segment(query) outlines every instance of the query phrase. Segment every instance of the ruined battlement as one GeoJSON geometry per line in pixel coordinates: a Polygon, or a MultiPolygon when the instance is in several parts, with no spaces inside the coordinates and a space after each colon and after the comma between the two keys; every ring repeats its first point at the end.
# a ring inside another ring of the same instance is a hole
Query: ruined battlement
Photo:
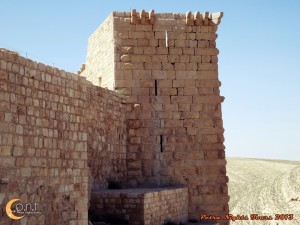
{"type": "Polygon", "coordinates": [[[112,13],[114,17],[130,18],[131,24],[138,24],[145,25],[149,24],[151,25],[159,23],[159,24],[172,25],[185,25],[192,26],[190,25],[200,26],[204,25],[206,26],[210,25],[212,26],[220,24],[221,20],[223,16],[223,12],[213,13],[206,12],[202,13],[198,11],[194,13],[190,12],[185,14],[181,13],[157,13],[153,10],[148,11],[150,12],[145,12],[145,10],[141,10],[141,12],[137,12],[135,8],[130,12],[114,12],[112,13]]]}

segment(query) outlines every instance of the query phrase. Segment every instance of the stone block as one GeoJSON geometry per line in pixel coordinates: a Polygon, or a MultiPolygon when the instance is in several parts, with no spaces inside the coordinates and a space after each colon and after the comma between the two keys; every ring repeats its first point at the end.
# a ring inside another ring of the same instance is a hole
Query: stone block
{"type": "Polygon", "coordinates": [[[218,57],[216,56],[211,56],[211,63],[216,64],[218,63],[218,57]]]}
{"type": "Polygon", "coordinates": [[[165,39],[166,38],[166,34],[165,31],[158,31],[156,32],[155,33],[155,39],[165,39]]]}
{"type": "Polygon", "coordinates": [[[136,39],[141,38],[145,38],[145,32],[143,31],[131,31],[133,32],[129,32],[129,38],[136,39]]]}
{"type": "MultiPolygon", "coordinates": [[[[181,103],[179,104],[178,105],[178,111],[190,111],[191,107],[191,104],[181,103]]],[[[181,115],[180,113],[179,115],[181,115]]]]}
{"type": "Polygon", "coordinates": [[[2,71],[1,69],[0,74],[0,80],[8,80],[8,72],[6,71],[2,71]]]}
{"type": "Polygon", "coordinates": [[[149,46],[149,40],[147,39],[137,39],[137,46],[149,46]]]}
{"type": "MultiPolygon", "coordinates": [[[[144,63],[146,71],[147,70],[153,70],[151,69],[156,70],[161,70],[162,66],[161,62],[155,62],[151,63],[144,63]]],[[[153,60],[153,55],[152,58],[153,60]]]]}
{"type": "Polygon", "coordinates": [[[199,112],[182,112],[180,118],[181,119],[198,119],[199,117],[199,112]]]}
{"type": "Polygon", "coordinates": [[[197,71],[196,74],[197,79],[200,80],[217,80],[218,78],[218,71],[197,71]]]}
{"type": "MultiPolygon", "coordinates": [[[[198,71],[217,71],[218,69],[217,64],[209,63],[198,63],[198,71]]],[[[202,58],[204,57],[203,55],[202,58]]],[[[212,55],[211,57],[213,57],[212,55]]]]}
{"type": "Polygon", "coordinates": [[[210,46],[210,41],[206,40],[198,40],[198,48],[209,48],[210,46]]]}
{"type": "Polygon", "coordinates": [[[186,66],[185,68],[186,64],[184,63],[175,63],[175,70],[186,70],[186,66]]]}
{"type": "Polygon", "coordinates": [[[195,55],[208,55],[215,56],[219,54],[219,50],[215,48],[195,48],[195,55]]]}
{"type": "Polygon", "coordinates": [[[194,48],[191,48],[183,47],[182,50],[183,55],[194,55],[195,53],[195,52],[194,48]]]}
{"type": "Polygon", "coordinates": [[[137,80],[117,80],[115,83],[115,87],[138,87],[140,86],[140,82],[137,80]]]}
{"type": "Polygon", "coordinates": [[[174,120],[165,119],[164,122],[164,127],[183,127],[183,120],[172,119],[174,120]]]}
{"type": "MultiPolygon", "coordinates": [[[[171,103],[192,103],[193,101],[193,97],[191,96],[171,96],[171,103]]],[[[196,101],[200,101],[197,97],[195,100],[196,101]]]]}
{"type": "Polygon", "coordinates": [[[189,63],[198,63],[198,66],[200,62],[201,64],[202,59],[201,55],[190,55],[189,61],[191,62],[189,63]]]}
{"type": "Polygon", "coordinates": [[[142,55],[132,55],[131,57],[131,61],[134,62],[151,62],[151,56],[145,55],[146,54],[142,55]]]}
{"type": "Polygon", "coordinates": [[[130,62],[131,60],[131,59],[130,55],[121,55],[121,57],[120,58],[122,62],[130,62]]]}
{"type": "Polygon", "coordinates": [[[160,54],[158,55],[162,54],[163,55],[167,55],[168,53],[168,48],[166,47],[157,47],[156,50],[156,54],[160,54]]]}
{"type": "Polygon", "coordinates": [[[180,79],[179,80],[183,79],[187,79],[191,80],[196,79],[197,73],[196,71],[176,71],[176,79],[180,79]]]}
{"type": "Polygon", "coordinates": [[[159,79],[157,83],[159,88],[171,88],[172,86],[172,80],[159,79]]]}
{"type": "Polygon", "coordinates": [[[194,95],[198,95],[199,94],[198,89],[199,88],[184,88],[184,95],[189,95],[193,96],[194,95]]]}
{"type": "Polygon", "coordinates": [[[142,47],[131,47],[133,48],[133,52],[131,53],[135,54],[139,54],[138,55],[144,54],[144,48],[142,47]]]}
{"type": "Polygon", "coordinates": [[[124,54],[132,54],[134,49],[132,46],[125,46],[121,48],[121,53],[124,54]]]}
{"type": "Polygon", "coordinates": [[[158,91],[158,95],[167,96],[177,95],[177,89],[175,88],[163,87],[165,88],[159,88],[158,91]]]}
{"type": "Polygon", "coordinates": [[[174,64],[170,63],[162,63],[162,69],[165,70],[174,70],[174,64]]]}
{"type": "Polygon", "coordinates": [[[157,80],[163,80],[168,79],[168,71],[158,70],[152,70],[152,79],[157,80]]]}
{"type": "Polygon", "coordinates": [[[152,62],[160,62],[161,63],[168,62],[168,55],[164,55],[160,54],[162,55],[153,55],[151,56],[152,62]]]}
{"type": "Polygon", "coordinates": [[[168,62],[173,63],[180,62],[180,56],[178,55],[168,55],[168,62]]]}
{"type": "Polygon", "coordinates": [[[144,47],[144,54],[149,55],[155,55],[156,53],[156,48],[154,47],[144,47]]]}
{"type": "Polygon", "coordinates": [[[140,82],[140,87],[143,88],[154,88],[155,84],[154,80],[140,80],[139,84],[140,82]]]}
{"type": "Polygon", "coordinates": [[[202,61],[200,62],[205,63],[211,63],[211,56],[209,55],[203,55],[202,57],[202,61]]]}
{"type": "Polygon", "coordinates": [[[134,81],[135,80],[147,80],[151,79],[151,71],[149,70],[134,70],[133,73],[132,77],[134,81]]]}

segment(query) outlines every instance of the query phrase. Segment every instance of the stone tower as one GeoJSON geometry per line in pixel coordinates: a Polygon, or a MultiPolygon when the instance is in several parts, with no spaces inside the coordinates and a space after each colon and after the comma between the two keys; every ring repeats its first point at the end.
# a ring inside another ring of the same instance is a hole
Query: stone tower
{"type": "Polygon", "coordinates": [[[190,13],[185,14],[173,13],[156,13],[152,10],[148,13],[143,10],[139,13],[134,10],[130,12],[113,12],[89,39],[86,67],[82,74],[94,84],[114,90],[128,96],[125,103],[127,111],[127,187],[157,187],[177,185],[187,186],[189,190],[189,216],[193,217],[202,213],[221,216],[228,213],[228,195],[225,153],[221,107],[224,97],[220,96],[220,82],[218,78],[218,51],[216,47],[217,29],[222,17],[222,13],[190,13]]]}

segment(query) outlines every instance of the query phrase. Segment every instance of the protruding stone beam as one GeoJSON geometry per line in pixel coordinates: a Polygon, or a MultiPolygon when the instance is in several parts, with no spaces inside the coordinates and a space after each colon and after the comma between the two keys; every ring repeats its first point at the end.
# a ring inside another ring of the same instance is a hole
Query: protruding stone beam
{"type": "Polygon", "coordinates": [[[150,10],[150,12],[149,13],[144,11],[144,9],[139,13],[136,12],[136,9],[132,9],[131,12],[131,24],[141,24],[145,25],[148,24],[154,24],[155,18],[155,14],[154,10],[150,10]]]}

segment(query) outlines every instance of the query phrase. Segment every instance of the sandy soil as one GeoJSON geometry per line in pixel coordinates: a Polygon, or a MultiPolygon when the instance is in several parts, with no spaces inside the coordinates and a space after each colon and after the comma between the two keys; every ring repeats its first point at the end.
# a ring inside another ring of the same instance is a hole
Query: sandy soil
{"type": "Polygon", "coordinates": [[[230,213],[235,216],[240,215],[248,216],[249,220],[237,220],[230,224],[237,225],[241,224],[246,225],[277,225],[285,224],[292,225],[300,225],[300,162],[256,159],[234,158],[227,158],[227,173],[229,177],[230,210],[230,213]],[[257,214],[261,216],[269,216],[268,220],[251,220],[251,214],[257,214]],[[283,217],[276,221],[276,214],[284,214],[283,217]],[[292,219],[290,214],[294,214],[292,219]]]}

